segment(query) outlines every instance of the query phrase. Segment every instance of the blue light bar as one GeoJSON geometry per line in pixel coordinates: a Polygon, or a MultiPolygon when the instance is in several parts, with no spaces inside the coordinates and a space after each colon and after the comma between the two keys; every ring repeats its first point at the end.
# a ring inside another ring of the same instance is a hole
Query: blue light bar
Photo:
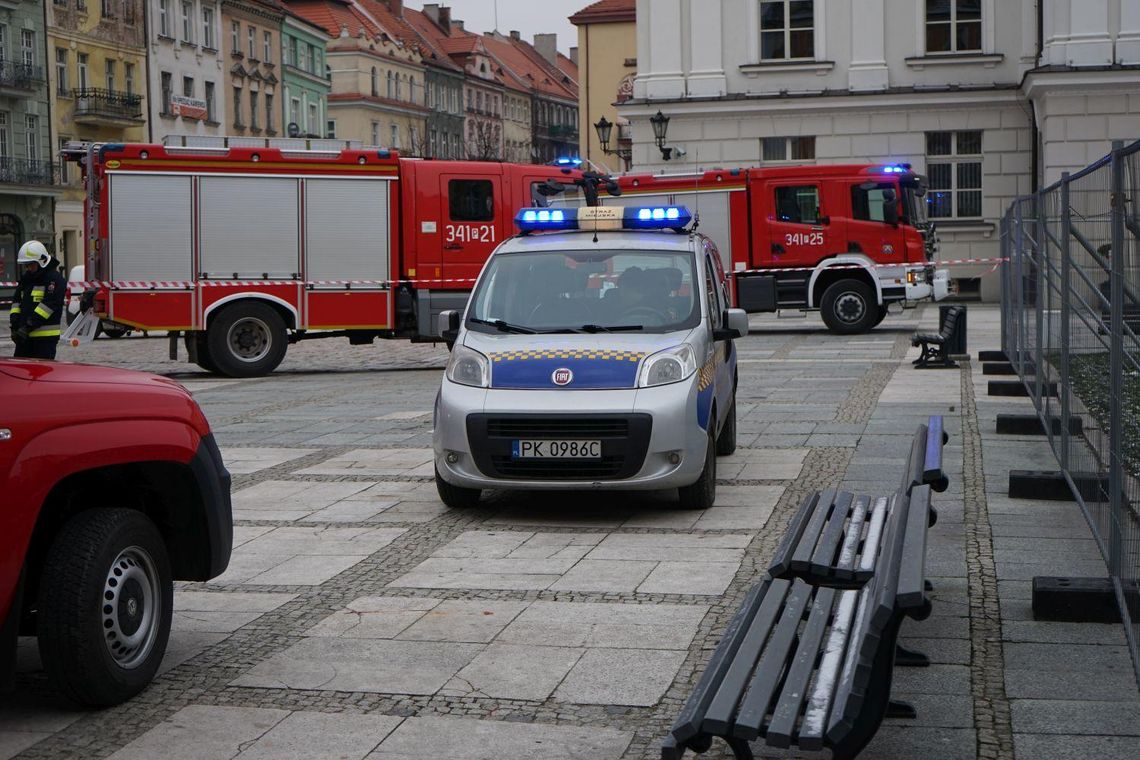
{"type": "Polygon", "coordinates": [[[606,206],[589,208],[525,208],[519,211],[515,218],[515,222],[520,231],[527,232],[548,230],[605,229],[629,229],[640,230],[663,229],[680,229],[685,227],[693,220],[690,212],[685,206],[621,207],[606,206]]]}
{"type": "Polygon", "coordinates": [[[626,208],[623,220],[623,228],[628,229],[679,229],[688,225],[692,220],[692,214],[685,206],[664,206],[662,207],[640,207],[626,208]]]}
{"type": "Polygon", "coordinates": [[[569,230],[578,229],[577,208],[558,209],[538,208],[527,208],[519,211],[515,218],[516,226],[522,231],[555,230],[569,230]]]}

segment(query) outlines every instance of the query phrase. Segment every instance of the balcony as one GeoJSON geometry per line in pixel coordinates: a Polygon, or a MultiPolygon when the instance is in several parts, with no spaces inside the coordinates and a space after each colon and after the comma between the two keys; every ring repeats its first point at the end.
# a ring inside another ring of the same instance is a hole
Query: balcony
{"type": "Polygon", "coordinates": [[[72,94],[76,100],[74,121],[81,124],[126,127],[143,124],[142,96],[118,91],[90,88],[73,90],[72,94]]]}
{"type": "Polygon", "coordinates": [[[10,184],[39,186],[55,184],[55,166],[49,161],[16,158],[0,156],[0,184],[10,184]]]}
{"type": "Polygon", "coordinates": [[[44,82],[44,73],[42,67],[8,60],[0,60],[0,94],[11,96],[25,96],[34,94],[35,90],[44,82]]]}

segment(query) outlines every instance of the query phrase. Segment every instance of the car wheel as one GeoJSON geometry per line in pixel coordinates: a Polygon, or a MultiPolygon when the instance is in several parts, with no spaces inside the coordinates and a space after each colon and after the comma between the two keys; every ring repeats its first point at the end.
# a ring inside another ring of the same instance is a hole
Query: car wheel
{"type": "Polygon", "coordinates": [[[246,301],[226,306],[212,319],[208,329],[206,342],[209,357],[219,373],[231,377],[260,377],[272,372],[283,360],[287,349],[287,337],[285,325],[277,311],[267,304],[253,301],[246,301]]]}
{"type": "Polygon", "coordinates": [[[821,300],[821,314],[824,322],[831,331],[842,334],[854,334],[870,330],[879,314],[872,288],[863,281],[852,279],[845,279],[836,282],[826,289],[821,300]]]}
{"type": "Polygon", "coordinates": [[[481,490],[452,485],[444,480],[436,468],[435,473],[435,484],[440,498],[445,505],[452,509],[464,509],[477,506],[481,495],[481,490]]]}
{"type": "Polygon", "coordinates": [[[726,456],[734,453],[737,446],[737,435],[736,404],[735,399],[733,399],[723,426],[716,440],[716,454],[719,456],[726,456]]]}
{"type": "Polygon", "coordinates": [[[66,523],[53,542],[45,559],[37,609],[38,641],[44,668],[55,684],[69,697],[82,705],[107,706],[120,703],[141,692],[152,679],[164,655],[171,626],[173,587],[165,543],[154,524],[140,512],[124,509],[99,509],[80,513],[66,523]]]}
{"type": "Polygon", "coordinates": [[[692,485],[679,487],[679,499],[681,508],[689,510],[702,510],[714,506],[716,491],[716,461],[715,420],[710,419],[705,461],[704,466],[699,477],[692,485]]]}

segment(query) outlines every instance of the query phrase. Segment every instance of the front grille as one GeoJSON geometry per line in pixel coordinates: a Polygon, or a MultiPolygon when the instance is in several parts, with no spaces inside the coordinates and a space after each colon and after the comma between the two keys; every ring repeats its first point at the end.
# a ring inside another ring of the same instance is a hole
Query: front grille
{"type": "Polygon", "coordinates": [[[632,477],[641,469],[648,447],[652,425],[651,417],[646,414],[474,414],[467,417],[468,436],[474,461],[482,473],[493,478],[547,480],[612,480],[632,477]],[[513,441],[521,439],[560,439],[601,440],[602,456],[598,459],[514,459],[511,454],[513,441]]]}

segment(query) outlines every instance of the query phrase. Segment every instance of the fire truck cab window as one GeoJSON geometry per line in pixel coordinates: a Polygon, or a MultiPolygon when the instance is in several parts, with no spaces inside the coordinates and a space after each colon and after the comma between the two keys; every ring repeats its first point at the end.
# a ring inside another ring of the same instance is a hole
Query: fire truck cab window
{"type": "Polygon", "coordinates": [[[894,186],[890,183],[866,183],[866,184],[852,186],[852,219],[876,222],[886,222],[884,210],[885,198],[888,191],[896,196],[894,186]]]}
{"type": "Polygon", "coordinates": [[[484,222],[494,220],[494,184],[488,180],[450,180],[448,186],[450,220],[455,221],[484,222]]]}
{"type": "Polygon", "coordinates": [[[785,222],[808,224],[818,224],[820,217],[820,196],[818,186],[786,186],[775,188],[776,214],[778,221],[785,222]]]}

